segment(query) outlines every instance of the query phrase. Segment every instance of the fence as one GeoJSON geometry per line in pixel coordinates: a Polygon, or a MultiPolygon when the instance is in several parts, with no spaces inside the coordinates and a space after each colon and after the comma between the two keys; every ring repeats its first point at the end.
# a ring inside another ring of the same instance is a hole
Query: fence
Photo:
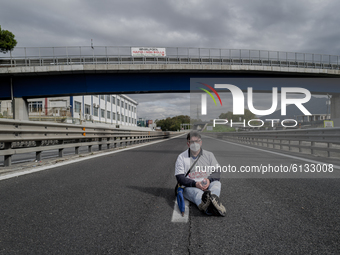
{"type": "Polygon", "coordinates": [[[308,129],[304,130],[300,129],[290,130],[263,131],[241,132],[210,133],[205,133],[208,135],[217,137],[219,139],[225,139],[232,140],[237,142],[261,146],[276,149],[286,150],[298,152],[304,152],[309,151],[310,154],[325,153],[323,156],[339,158],[340,152],[340,128],[318,128],[316,129],[308,129]]]}
{"type": "Polygon", "coordinates": [[[4,157],[4,166],[11,166],[11,155],[32,152],[36,152],[36,160],[40,161],[42,151],[59,149],[59,157],[63,157],[63,149],[68,148],[75,148],[75,153],[79,155],[79,147],[83,146],[87,146],[90,153],[93,145],[98,145],[101,151],[103,144],[108,150],[112,144],[115,147],[126,146],[132,144],[147,142],[152,140],[169,138],[172,133],[168,132],[161,132],[125,130],[107,127],[99,127],[91,125],[75,125],[67,124],[34,122],[11,120],[0,120],[0,140],[2,144],[0,151],[0,155],[4,157]]]}
{"type": "Polygon", "coordinates": [[[289,52],[260,50],[240,49],[193,48],[183,47],[166,47],[166,56],[162,57],[133,57],[131,54],[131,47],[125,46],[101,46],[97,47],[75,46],[73,47],[16,47],[14,50],[0,56],[0,67],[33,66],[67,65],[106,64],[199,64],[222,65],[250,65],[271,66],[308,68],[331,69],[339,70],[339,56],[335,55],[289,52]]]}

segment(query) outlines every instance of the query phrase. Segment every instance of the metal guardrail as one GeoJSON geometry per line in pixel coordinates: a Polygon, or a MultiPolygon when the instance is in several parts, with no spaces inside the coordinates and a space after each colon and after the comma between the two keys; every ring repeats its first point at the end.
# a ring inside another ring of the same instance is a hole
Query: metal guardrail
{"type": "Polygon", "coordinates": [[[209,133],[204,134],[216,136],[219,139],[230,139],[238,142],[255,145],[269,147],[267,148],[282,149],[280,150],[287,149],[290,151],[295,147],[300,153],[304,149],[310,150],[310,154],[315,154],[315,151],[320,151],[327,152],[327,156],[330,157],[332,153],[340,153],[340,128],[319,128],[315,129],[304,129],[286,130],[264,131],[240,132],[209,133]]]}
{"type": "Polygon", "coordinates": [[[101,46],[97,47],[77,46],[72,47],[17,47],[12,51],[0,56],[0,67],[35,66],[68,65],[107,64],[197,64],[220,65],[249,65],[270,66],[325,69],[340,69],[339,56],[335,55],[289,52],[242,49],[228,49],[206,48],[166,47],[166,57],[131,57],[131,47],[125,46],[101,46]]]}
{"type": "Polygon", "coordinates": [[[115,147],[126,146],[130,144],[142,143],[157,139],[170,138],[171,132],[147,131],[141,131],[125,130],[107,127],[99,127],[91,125],[77,125],[53,123],[41,122],[35,122],[11,120],[0,120],[0,142],[2,142],[2,147],[0,150],[0,155],[4,157],[4,166],[10,166],[12,155],[32,152],[36,152],[36,160],[40,161],[42,151],[59,149],[59,157],[63,157],[63,149],[68,148],[75,148],[75,154],[79,154],[79,147],[84,146],[88,146],[88,152],[92,152],[92,145],[98,145],[100,150],[102,150],[102,146],[106,145],[108,150],[112,144],[115,147]]]}

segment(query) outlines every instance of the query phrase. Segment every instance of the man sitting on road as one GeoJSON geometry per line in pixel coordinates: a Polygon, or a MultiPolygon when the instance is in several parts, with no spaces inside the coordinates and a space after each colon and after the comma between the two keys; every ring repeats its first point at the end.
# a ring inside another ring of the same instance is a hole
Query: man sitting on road
{"type": "Polygon", "coordinates": [[[217,168],[219,165],[213,153],[202,149],[202,142],[201,135],[197,132],[190,132],[187,136],[187,144],[189,149],[180,154],[177,159],[175,169],[175,175],[179,184],[185,187],[183,194],[186,199],[196,204],[200,210],[204,212],[208,215],[217,215],[226,216],[226,210],[219,199],[221,187],[220,177],[220,173],[216,171],[212,173],[211,167],[217,168]],[[189,174],[185,177],[186,174],[193,164],[195,164],[192,168],[189,174]]]}

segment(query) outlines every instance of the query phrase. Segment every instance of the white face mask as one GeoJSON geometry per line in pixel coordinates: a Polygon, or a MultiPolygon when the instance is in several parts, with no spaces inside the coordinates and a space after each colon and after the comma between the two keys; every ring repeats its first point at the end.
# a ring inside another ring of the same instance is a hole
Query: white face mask
{"type": "Polygon", "coordinates": [[[199,151],[200,149],[200,144],[198,143],[193,143],[191,144],[190,145],[190,150],[191,150],[195,152],[199,151]]]}

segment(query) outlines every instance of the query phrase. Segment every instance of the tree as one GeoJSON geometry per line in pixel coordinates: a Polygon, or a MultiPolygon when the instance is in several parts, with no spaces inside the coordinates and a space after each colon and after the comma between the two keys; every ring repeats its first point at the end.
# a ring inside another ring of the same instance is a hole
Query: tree
{"type": "Polygon", "coordinates": [[[251,120],[249,119],[253,119],[257,116],[250,111],[251,110],[245,109],[245,114],[243,115],[233,115],[233,113],[229,111],[230,112],[225,113],[221,113],[219,116],[219,119],[227,119],[228,121],[232,120],[234,122],[238,122],[240,117],[241,117],[242,121],[245,119],[247,121],[251,120]]]}
{"type": "Polygon", "coordinates": [[[15,38],[15,35],[11,32],[7,30],[2,30],[0,25],[0,52],[5,53],[14,49],[14,48],[17,44],[17,41],[13,38],[15,38]]]}
{"type": "Polygon", "coordinates": [[[186,124],[190,123],[190,118],[189,116],[179,115],[181,116],[176,116],[172,118],[169,117],[165,119],[160,120],[156,120],[157,126],[162,127],[160,128],[164,131],[176,131],[180,129],[180,125],[186,123],[186,124]]]}

